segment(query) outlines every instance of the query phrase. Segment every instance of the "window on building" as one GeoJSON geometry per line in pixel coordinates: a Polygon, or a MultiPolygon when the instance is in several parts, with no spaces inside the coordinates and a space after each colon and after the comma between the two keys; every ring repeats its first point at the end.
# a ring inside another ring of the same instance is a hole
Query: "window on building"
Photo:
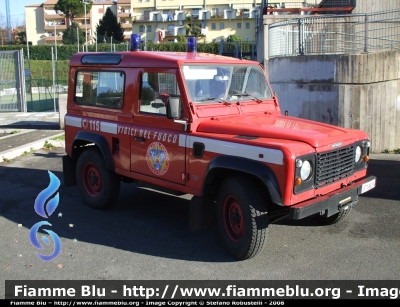
{"type": "Polygon", "coordinates": [[[241,23],[237,23],[237,29],[241,29],[242,25],[241,23]]]}
{"type": "Polygon", "coordinates": [[[147,32],[152,32],[152,25],[148,25],[147,28],[147,32]]]}
{"type": "Polygon", "coordinates": [[[192,9],[192,18],[197,19],[199,18],[199,9],[192,9]]]}
{"type": "Polygon", "coordinates": [[[144,10],[143,15],[144,15],[144,19],[145,21],[149,21],[150,19],[150,10],[144,10]]]}
{"type": "Polygon", "coordinates": [[[211,25],[211,29],[214,30],[216,30],[216,23],[212,23],[211,25]]]}
{"type": "Polygon", "coordinates": [[[220,24],[220,28],[221,30],[224,29],[224,23],[222,21],[220,24]]]}
{"type": "Polygon", "coordinates": [[[174,31],[175,25],[173,24],[169,24],[167,27],[167,31],[166,35],[170,35],[172,36],[174,35],[174,31]]]}
{"type": "Polygon", "coordinates": [[[102,107],[106,108],[121,109],[123,105],[125,73],[121,71],[117,71],[113,72],[109,71],[79,71],[76,77],[77,81],[75,91],[75,104],[88,105],[102,107]]]}
{"type": "Polygon", "coordinates": [[[246,22],[246,29],[250,29],[250,23],[248,22],[246,22]]]}

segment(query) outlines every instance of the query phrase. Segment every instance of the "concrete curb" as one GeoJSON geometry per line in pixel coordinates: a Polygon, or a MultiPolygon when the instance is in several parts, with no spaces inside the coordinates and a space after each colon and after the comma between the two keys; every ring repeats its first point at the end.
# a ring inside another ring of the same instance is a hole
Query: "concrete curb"
{"type": "Polygon", "coordinates": [[[46,141],[55,147],[65,148],[65,141],[57,140],[51,140],[51,137],[52,138],[63,135],[65,133],[63,132],[58,134],[57,134],[50,137],[47,137],[34,142],[23,145],[20,146],[0,153],[0,163],[9,160],[13,159],[19,156],[21,156],[32,151],[41,149],[43,148],[46,141]]]}

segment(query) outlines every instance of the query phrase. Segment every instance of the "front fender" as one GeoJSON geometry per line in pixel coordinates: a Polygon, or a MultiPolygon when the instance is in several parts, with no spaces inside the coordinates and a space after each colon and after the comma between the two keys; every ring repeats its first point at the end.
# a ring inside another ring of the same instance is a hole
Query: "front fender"
{"type": "Polygon", "coordinates": [[[268,190],[271,198],[272,203],[278,205],[283,206],[283,202],[281,192],[275,175],[273,171],[268,166],[263,163],[256,161],[240,157],[230,156],[219,156],[212,159],[206,171],[205,177],[203,185],[203,195],[204,193],[204,187],[212,182],[216,175],[219,169],[229,170],[237,172],[240,172],[257,177],[260,181],[264,183],[268,190]]]}

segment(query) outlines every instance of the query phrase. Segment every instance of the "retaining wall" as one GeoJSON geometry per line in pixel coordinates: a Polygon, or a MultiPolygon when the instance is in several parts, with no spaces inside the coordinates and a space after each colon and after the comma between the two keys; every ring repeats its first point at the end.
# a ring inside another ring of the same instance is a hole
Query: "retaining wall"
{"type": "Polygon", "coordinates": [[[309,119],[348,128],[362,129],[370,135],[372,153],[383,152],[386,148],[391,150],[400,148],[400,51],[385,51],[370,54],[301,56],[277,58],[272,58],[267,61],[269,78],[273,91],[277,92],[282,112],[287,110],[291,116],[309,119]]]}

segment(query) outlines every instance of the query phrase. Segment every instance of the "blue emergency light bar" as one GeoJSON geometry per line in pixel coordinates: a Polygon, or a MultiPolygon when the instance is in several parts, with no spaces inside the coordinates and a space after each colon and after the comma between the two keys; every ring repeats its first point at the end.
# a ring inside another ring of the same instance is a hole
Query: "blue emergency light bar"
{"type": "Polygon", "coordinates": [[[197,44],[196,37],[188,37],[187,40],[187,52],[196,52],[197,50],[197,44]]]}
{"type": "Polygon", "coordinates": [[[141,49],[141,38],[140,34],[131,34],[130,47],[130,51],[140,51],[141,49]]]}

